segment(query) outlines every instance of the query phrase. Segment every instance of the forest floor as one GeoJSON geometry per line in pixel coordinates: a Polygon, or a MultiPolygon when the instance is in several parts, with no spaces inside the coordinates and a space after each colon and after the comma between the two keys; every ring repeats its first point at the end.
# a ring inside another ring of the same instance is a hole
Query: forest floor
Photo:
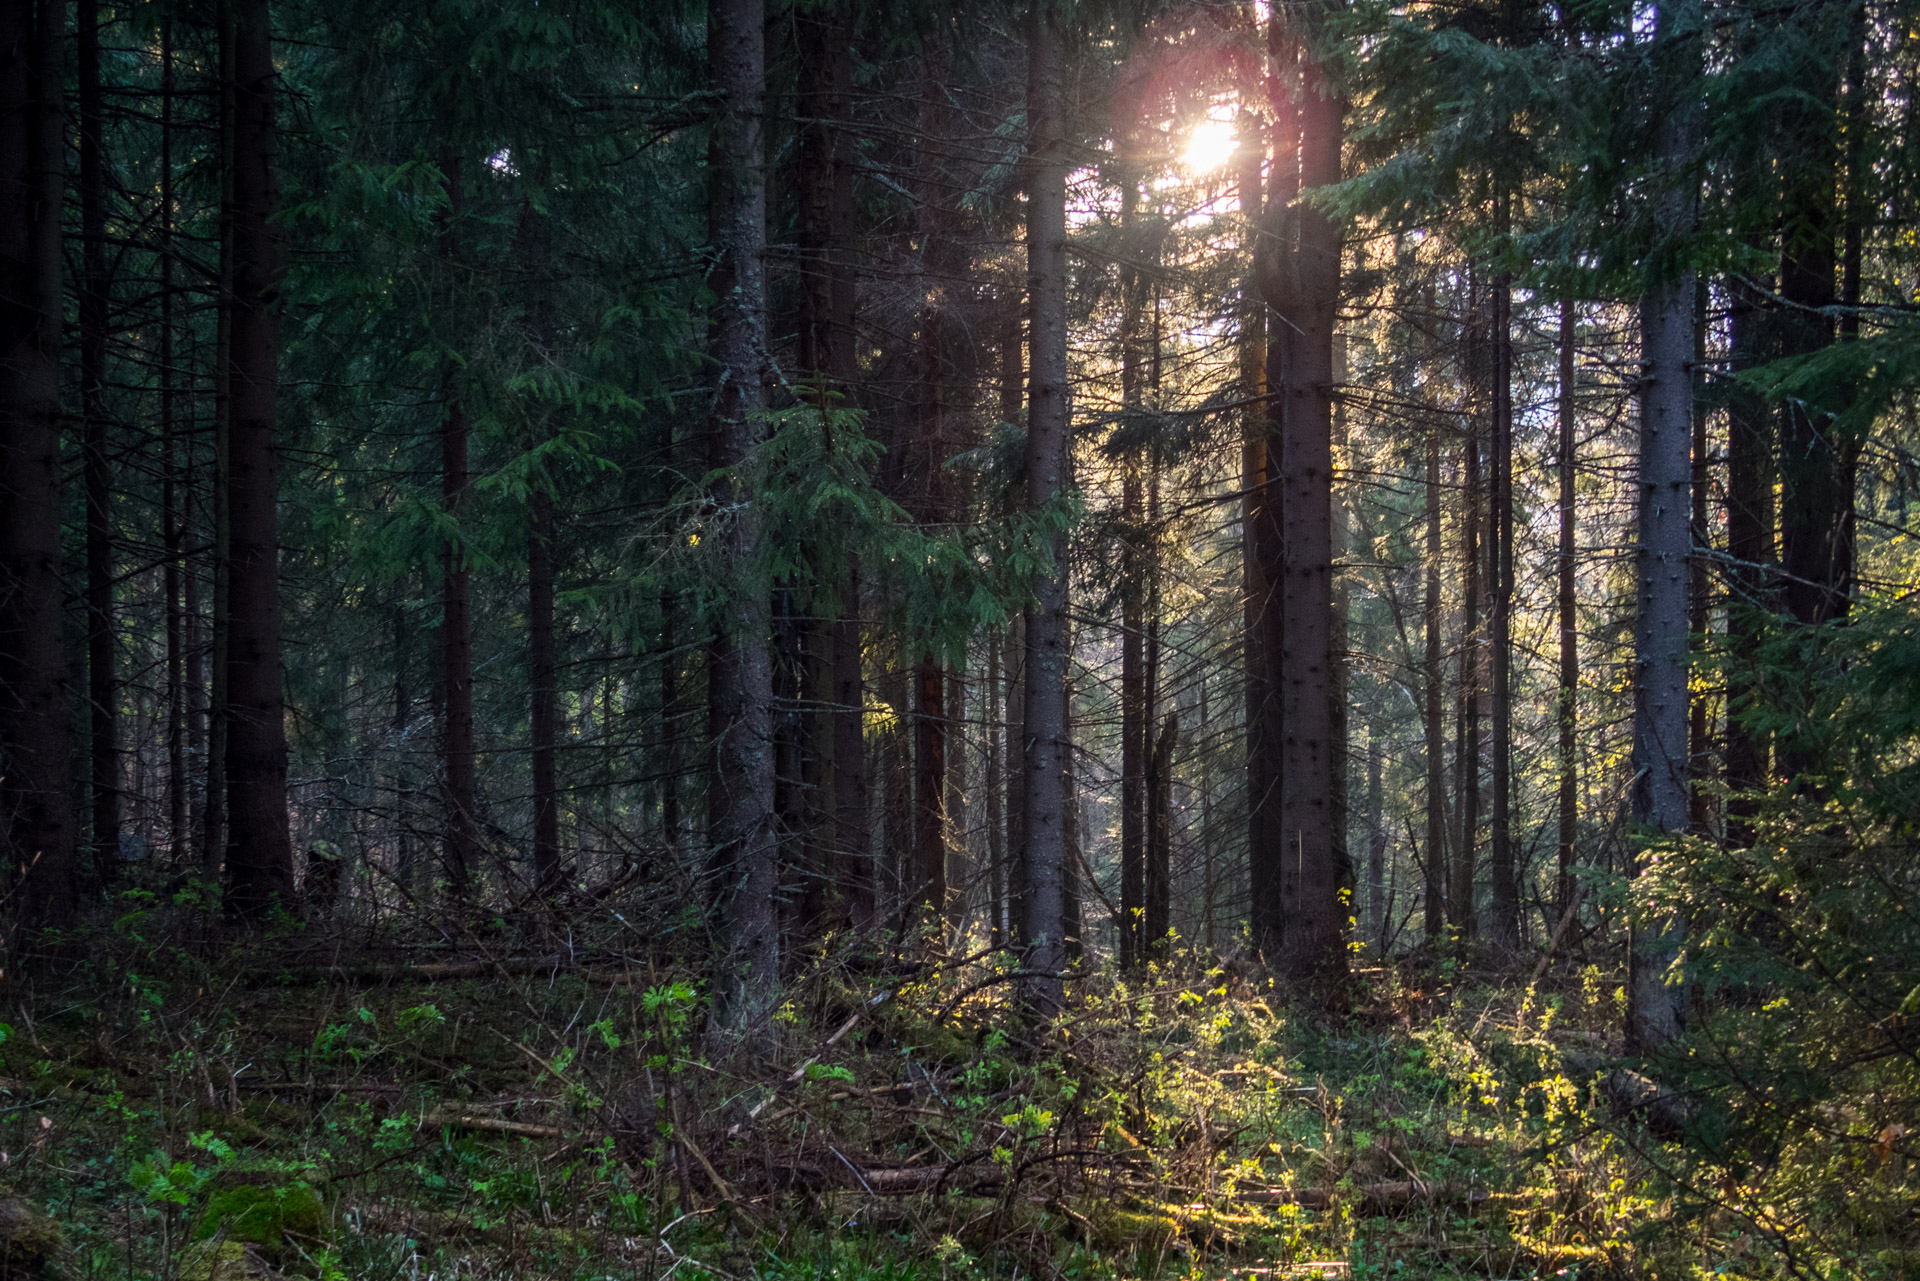
{"type": "Polygon", "coordinates": [[[0,1275],[212,1281],[280,1275],[337,1278],[632,1278],[650,1281],[962,1281],[973,1278],[1771,1275],[1778,1258],[1754,1219],[1700,1196],[1681,1144],[1661,1137],[1657,1091],[1633,1099],[1635,1077],[1612,1068],[1623,999],[1618,974],[1579,964],[1519,974],[1357,965],[1339,1014],[1290,1010],[1270,983],[1183,956],[1132,977],[1103,972],[1076,983],[1073,1009],[1043,1041],[1026,1043],[1011,1007],[1006,957],[827,955],[792,983],[771,1056],[718,1053],[701,1042],[702,994],[692,972],[656,960],[483,949],[321,953],[311,931],[245,946],[193,944],[178,920],[137,905],[58,976],[14,985],[0,1050],[0,1236],[9,1245],[0,1275]]]}

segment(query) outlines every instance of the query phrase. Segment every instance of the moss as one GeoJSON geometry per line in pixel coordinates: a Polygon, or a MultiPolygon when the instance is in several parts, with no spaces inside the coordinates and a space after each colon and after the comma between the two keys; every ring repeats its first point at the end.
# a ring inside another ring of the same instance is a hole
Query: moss
{"type": "Polygon", "coordinates": [[[251,1252],[246,1244],[236,1240],[196,1241],[184,1252],[179,1271],[179,1281],[256,1281],[269,1275],[269,1268],[251,1252]]]}
{"type": "Polygon", "coordinates": [[[59,1265],[64,1253],[64,1246],[60,1229],[47,1215],[27,1201],[14,1198],[0,1199],[0,1281],[27,1281],[31,1278],[52,1278],[60,1275],[59,1265]]]}
{"type": "Polygon", "coordinates": [[[1106,1202],[1089,1208],[1086,1216],[1093,1246],[1103,1252],[1113,1254],[1134,1250],[1161,1251],[1180,1232],[1180,1223],[1167,1214],[1121,1208],[1106,1202]]]}
{"type": "Polygon", "coordinates": [[[317,1193],[308,1184],[295,1180],[278,1187],[265,1187],[248,1182],[214,1194],[195,1231],[195,1240],[205,1240],[217,1236],[229,1243],[258,1245],[267,1256],[277,1259],[287,1252],[287,1235],[314,1240],[321,1239],[326,1223],[325,1207],[317,1193]]]}

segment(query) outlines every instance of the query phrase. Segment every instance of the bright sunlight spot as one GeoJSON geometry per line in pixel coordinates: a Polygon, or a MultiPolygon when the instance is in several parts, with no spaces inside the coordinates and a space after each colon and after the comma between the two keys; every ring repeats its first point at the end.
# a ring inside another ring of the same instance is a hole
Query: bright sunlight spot
{"type": "Polygon", "coordinates": [[[1224,167],[1232,158],[1238,141],[1231,121],[1211,118],[1202,121],[1195,127],[1181,156],[1182,165],[1193,174],[1207,173],[1224,167]]]}

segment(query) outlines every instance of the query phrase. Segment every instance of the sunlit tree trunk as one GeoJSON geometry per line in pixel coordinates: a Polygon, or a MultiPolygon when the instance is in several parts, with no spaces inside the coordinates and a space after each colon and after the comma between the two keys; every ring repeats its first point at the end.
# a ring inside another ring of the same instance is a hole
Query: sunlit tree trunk
{"type": "MultiPolygon", "coordinates": [[[[1124,969],[1143,960],[1143,944],[1156,936],[1142,930],[1145,909],[1146,771],[1150,736],[1145,651],[1145,569],[1143,551],[1143,486],[1140,451],[1133,447],[1123,457],[1120,567],[1122,608],[1121,665],[1121,890],[1118,959],[1124,969]]],[[[1142,377],[1140,333],[1144,296],[1141,274],[1130,263],[1121,267],[1121,433],[1131,432],[1136,425],[1132,415],[1139,408],[1142,377]]],[[[1135,230],[1139,193],[1138,179],[1130,172],[1124,176],[1121,195],[1121,231],[1124,238],[1135,230]]]]}

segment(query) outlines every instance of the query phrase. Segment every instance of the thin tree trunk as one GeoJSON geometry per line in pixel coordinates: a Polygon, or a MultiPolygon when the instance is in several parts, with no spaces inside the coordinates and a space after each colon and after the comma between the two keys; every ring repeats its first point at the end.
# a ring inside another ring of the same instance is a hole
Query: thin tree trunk
{"type": "Polygon", "coordinates": [[[1000,670],[1001,630],[995,627],[989,629],[987,641],[987,663],[983,691],[984,721],[986,733],[985,788],[985,815],[988,864],[988,902],[987,909],[989,945],[996,950],[1004,946],[1005,866],[1004,789],[1000,670]]]}
{"type": "Polygon", "coordinates": [[[715,743],[709,826],[717,871],[719,961],[714,1027],[723,1034],[750,1033],[757,1043],[771,1036],[769,1017],[779,996],[778,853],[773,810],[772,682],[767,594],[756,573],[761,533],[758,514],[738,476],[757,448],[766,344],[764,139],[761,116],[765,87],[765,0],[714,0],[708,15],[709,82],[716,98],[711,132],[710,239],[716,255],[709,281],[715,299],[709,339],[719,380],[711,418],[712,465],[723,474],[717,506],[728,511],[721,544],[732,590],[710,650],[709,701],[715,743]]]}
{"type": "Polygon", "coordinates": [[[1273,321],[1263,326],[1268,342],[1264,361],[1265,413],[1259,436],[1243,445],[1244,537],[1248,549],[1246,655],[1248,666],[1247,783],[1250,934],[1255,952],[1277,964],[1286,943],[1290,901],[1284,869],[1296,862],[1282,816],[1285,730],[1281,676],[1284,557],[1281,493],[1278,470],[1290,404],[1295,342],[1290,306],[1299,286],[1295,277],[1297,252],[1289,222],[1300,187],[1300,110],[1289,88],[1300,53],[1276,14],[1268,19],[1268,104],[1272,117],[1272,166],[1254,258],[1255,277],[1265,306],[1274,312],[1273,321]]]}
{"type": "MultiPolygon", "coordinates": [[[[1711,606],[1709,568],[1709,464],[1706,413],[1692,413],[1691,452],[1691,497],[1689,517],[1689,615],[1690,653],[1704,655],[1708,644],[1711,606]]],[[[1710,836],[1712,823],[1712,799],[1709,788],[1712,747],[1712,713],[1709,693],[1691,691],[1689,711],[1689,828],[1695,835],[1710,836]]],[[[1696,277],[1693,324],[1693,383],[1697,402],[1707,364],[1707,290],[1705,282],[1696,277]]]]}
{"type": "MultiPolygon", "coordinates": [[[[1690,271],[1651,283],[1641,303],[1642,361],[1639,484],[1639,558],[1631,794],[1632,818],[1643,831],[1681,833],[1688,825],[1688,568],[1691,512],[1693,381],[1688,365],[1694,351],[1695,278],[1690,271]]],[[[1630,1050],[1652,1052],[1685,1028],[1686,991],[1667,974],[1680,947],[1683,926],[1677,918],[1636,927],[1632,935],[1626,1033],[1630,1050]]],[[[1663,0],[1657,11],[1654,57],[1673,98],[1658,115],[1656,154],[1671,170],[1679,171],[1693,151],[1692,111],[1685,99],[1695,91],[1700,53],[1698,0],[1663,0]]],[[[1695,218],[1695,197],[1678,182],[1658,199],[1659,229],[1670,238],[1690,234],[1695,218]]]]}
{"type": "MultiPolygon", "coordinates": [[[[440,434],[442,459],[441,500],[451,530],[442,551],[442,775],[446,874],[454,901],[466,899],[479,853],[476,826],[476,789],[472,679],[471,578],[461,521],[469,484],[469,445],[472,421],[455,384],[456,372],[451,367],[443,373],[444,406],[440,434]]],[[[453,271],[460,258],[456,224],[462,207],[461,168],[458,156],[445,151],[439,164],[447,185],[447,205],[439,228],[446,269],[453,271]]]]}
{"type": "Polygon", "coordinates": [[[227,748],[229,729],[229,670],[232,544],[231,532],[232,338],[234,311],[234,165],[229,161],[234,149],[235,93],[233,11],[223,6],[217,19],[218,71],[216,86],[221,186],[214,375],[214,472],[211,519],[208,736],[201,828],[205,878],[213,885],[225,883],[228,802],[227,791],[227,748]]]}
{"type": "MultiPolygon", "coordinates": [[[[1471,413],[1462,446],[1463,491],[1461,525],[1462,612],[1456,745],[1456,778],[1459,826],[1454,838],[1452,880],[1448,896],[1449,922],[1463,940],[1473,937],[1476,929],[1475,881],[1481,793],[1481,712],[1483,639],[1480,622],[1483,586],[1482,471],[1478,424],[1471,413]]],[[[1477,308],[1472,322],[1478,334],[1477,308]]]]}
{"type": "Polygon", "coordinates": [[[1447,860],[1442,657],[1442,562],[1444,555],[1440,493],[1440,441],[1436,432],[1427,439],[1425,479],[1426,564],[1423,618],[1424,642],[1423,686],[1426,779],[1426,850],[1424,886],[1424,926],[1427,939],[1436,941],[1445,929],[1446,905],[1445,897],[1447,860]]]}
{"type": "Polygon", "coordinates": [[[1498,948],[1517,949],[1520,939],[1519,906],[1512,838],[1512,768],[1513,738],[1511,685],[1513,566],[1512,286],[1505,275],[1495,281],[1493,300],[1493,390],[1490,558],[1490,674],[1492,726],[1490,857],[1490,941],[1498,948]]]}
{"type": "Polygon", "coordinates": [[[10,949],[28,940],[38,926],[70,922],[77,906],[74,826],[70,805],[70,693],[62,648],[60,404],[61,284],[61,213],[64,171],[62,133],[64,0],[0,5],[0,456],[0,826],[7,840],[7,870],[15,897],[8,935],[10,949]]]}
{"type": "MultiPolygon", "coordinates": [[[[1120,566],[1122,609],[1121,719],[1122,753],[1120,853],[1121,883],[1118,957],[1121,968],[1131,968],[1145,959],[1145,946],[1157,936],[1143,928],[1145,905],[1146,772],[1150,733],[1145,652],[1145,576],[1142,460],[1137,446],[1123,456],[1120,566]]],[[[1144,298],[1139,272],[1130,265],[1122,265],[1122,309],[1120,329],[1122,414],[1120,432],[1132,432],[1140,397],[1140,331],[1144,298]]],[[[1124,239],[1132,232],[1138,203],[1138,182],[1129,171],[1122,185],[1121,232],[1124,239]]]]}
{"type": "Polygon", "coordinates": [[[1172,923],[1172,863],[1173,823],[1172,800],[1173,762],[1179,739],[1178,711],[1168,710],[1148,763],[1144,938],[1143,952],[1149,956],[1163,956],[1169,946],[1168,938],[1172,923]]]}
{"type": "MultiPolygon", "coordinates": [[[[1069,429],[1066,287],[1066,178],[1070,165],[1063,120],[1064,42],[1058,0],[1034,0],[1030,12],[1028,104],[1030,175],[1027,231],[1031,360],[1026,466],[1030,512],[1050,507],[1064,491],[1069,429]]],[[[1063,692],[1067,677],[1067,570],[1064,532],[1047,538],[1051,566],[1034,583],[1034,601],[1027,609],[1023,733],[1025,738],[1023,803],[1024,879],[1021,907],[1025,976],[1019,987],[1030,1015],[1044,1022],[1062,1009],[1066,905],[1064,897],[1066,733],[1063,692]]]]}
{"type": "Polygon", "coordinates": [[[168,796],[169,858],[177,865],[190,846],[187,669],[186,621],[182,608],[183,578],[191,578],[181,563],[187,517],[181,500],[174,355],[173,210],[172,161],[174,79],[171,17],[162,17],[160,39],[161,60],[158,257],[160,314],[158,325],[158,393],[163,475],[161,518],[165,559],[163,582],[166,620],[168,796]]]}
{"type": "Polygon", "coordinates": [[[917,663],[914,675],[915,696],[913,713],[915,766],[913,856],[906,889],[910,902],[944,914],[947,893],[945,833],[946,821],[946,747],[945,672],[930,654],[917,663]]]}
{"type": "MultiPolygon", "coordinates": [[[[544,895],[557,889],[564,873],[560,851],[556,745],[558,711],[554,544],[556,530],[553,474],[543,467],[530,478],[527,513],[529,729],[531,799],[533,814],[532,864],[536,889],[544,895]]],[[[523,204],[519,236],[528,274],[526,317],[529,341],[544,355],[554,358],[555,337],[551,311],[553,290],[551,226],[530,199],[523,204]]],[[[664,828],[669,849],[675,848],[677,832],[677,771],[666,770],[662,784],[664,828]]],[[[670,705],[662,699],[663,740],[670,742],[673,730],[670,705]]],[[[536,446],[551,433],[544,421],[537,428],[536,446]]],[[[678,659],[668,651],[661,662],[670,665],[678,659]]],[[[671,638],[664,638],[664,649],[671,650],[671,638]]]]}
{"type": "Polygon", "coordinates": [[[1575,398],[1575,354],[1576,316],[1571,299],[1560,302],[1558,348],[1558,434],[1559,530],[1557,595],[1559,678],[1556,711],[1558,735],[1558,816],[1556,916],[1564,915],[1573,898],[1572,869],[1575,861],[1578,817],[1576,761],[1577,696],[1579,676],[1576,577],[1576,506],[1577,428],[1575,398]]]}
{"type": "Polygon", "coordinates": [[[276,903],[293,903],[293,869],[289,827],[277,560],[277,448],[275,438],[278,349],[279,252],[273,220],[277,213],[275,87],[268,0],[234,0],[232,202],[233,282],[229,361],[230,614],[228,619],[226,784],[229,821],[226,859],[229,909],[241,918],[256,919],[276,903]]]}
{"type": "Polygon", "coordinates": [[[1367,800],[1369,921],[1376,944],[1384,952],[1389,939],[1389,928],[1386,891],[1386,869],[1387,835],[1384,822],[1383,767],[1381,747],[1377,738],[1369,735],[1367,766],[1367,800]]]}
{"type": "Polygon", "coordinates": [[[121,778],[114,640],[114,581],[109,424],[106,397],[109,291],[107,260],[98,0],[77,0],[76,17],[78,56],[80,194],[83,268],[79,294],[80,364],[85,512],[86,599],[93,873],[99,884],[110,884],[117,869],[121,778]]]}

